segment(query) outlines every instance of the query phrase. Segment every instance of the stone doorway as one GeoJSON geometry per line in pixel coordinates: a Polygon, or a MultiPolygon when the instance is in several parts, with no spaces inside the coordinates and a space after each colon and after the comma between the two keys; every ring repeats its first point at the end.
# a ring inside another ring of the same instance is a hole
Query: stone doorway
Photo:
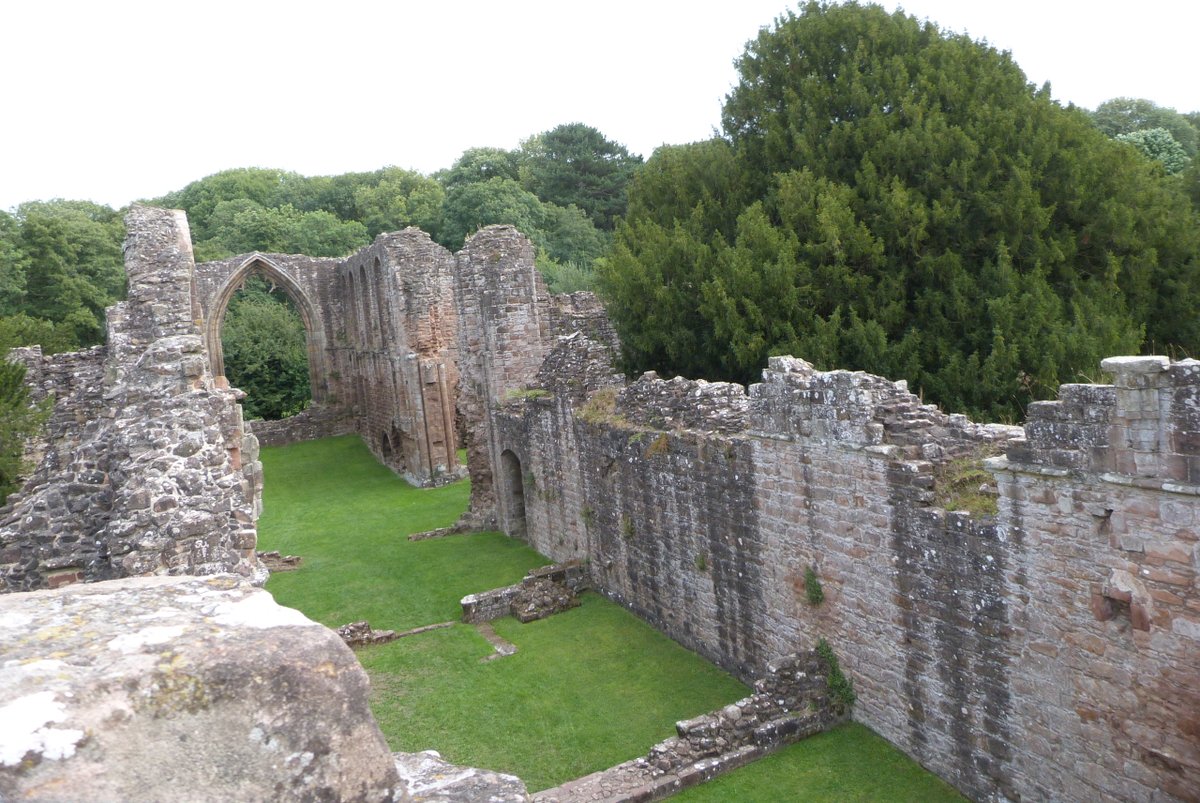
{"type": "Polygon", "coordinates": [[[501,474],[502,478],[501,499],[501,510],[503,529],[509,536],[522,539],[526,539],[526,512],[524,494],[524,477],[520,460],[512,450],[504,450],[501,455],[501,474]]]}

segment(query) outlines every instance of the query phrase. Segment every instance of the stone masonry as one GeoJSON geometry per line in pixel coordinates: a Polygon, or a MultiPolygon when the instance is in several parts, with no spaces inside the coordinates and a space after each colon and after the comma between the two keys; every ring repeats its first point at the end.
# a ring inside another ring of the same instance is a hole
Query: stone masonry
{"type": "Polygon", "coordinates": [[[14,591],[145,574],[207,574],[232,571],[261,581],[267,576],[254,555],[261,479],[256,440],[244,431],[236,393],[220,387],[209,372],[192,289],[192,253],[184,214],[136,206],[127,216],[126,268],[129,278],[128,300],[108,309],[108,344],[82,352],[43,357],[37,348],[14,353],[25,362],[35,395],[56,398],[45,439],[33,448],[40,460],[33,475],[0,513],[0,591],[14,591]]]}
{"type": "MultiPolygon", "coordinates": [[[[531,373],[519,401],[493,407],[496,450],[513,455],[514,470],[498,470],[497,499],[521,510],[523,537],[554,560],[588,559],[594,585],[681,642],[747,679],[759,676],[769,661],[827,638],[859,692],[854,715],[974,799],[1195,800],[1200,786],[1200,595],[1198,591],[1200,503],[1200,362],[1124,357],[1105,361],[1114,386],[1063,386],[1059,401],[1032,405],[1027,428],[977,425],[922,403],[900,383],[847,371],[820,372],[794,357],[777,357],[751,389],[648,376],[619,391],[601,389],[582,401],[565,380],[531,373]],[[1004,452],[986,463],[995,475],[998,514],[982,518],[934,507],[935,484],[950,462],[1004,452]],[[824,601],[814,607],[805,594],[809,571],[822,586],[824,601]]],[[[590,382],[603,375],[584,336],[560,342],[552,358],[560,370],[590,382]]]]}

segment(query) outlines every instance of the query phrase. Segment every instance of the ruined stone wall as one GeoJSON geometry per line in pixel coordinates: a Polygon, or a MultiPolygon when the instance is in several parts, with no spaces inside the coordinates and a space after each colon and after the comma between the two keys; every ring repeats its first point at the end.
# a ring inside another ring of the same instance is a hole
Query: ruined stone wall
{"type": "Polygon", "coordinates": [[[1011,747],[1023,788],[1030,797],[1058,795],[1096,799],[1117,789],[1125,800],[1198,799],[1200,779],[1200,362],[1145,358],[1110,358],[1101,367],[1113,375],[1112,386],[1065,385],[1057,401],[1030,405],[1027,441],[992,463],[1000,488],[1000,518],[1016,560],[1004,570],[1004,593],[1011,605],[1008,658],[1021,671],[1012,679],[1012,702],[1017,728],[1011,747]]]}
{"type": "Polygon", "coordinates": [[[254,551],[261,479],[256,440],[245,433],[235,393],[216,387],[208,368],[193,292],[191,243],[183,214],[135,206],[127,216],[126,269],[129,280],[128,300],[108,309],[108,345],[77,354],[43,357],[36,350],[23,352],[35,391],[56,398],[45,441],[33,449],[40,462],[29,480],[0,513],[0,590],[13,591],[142,574],[207,574],[230,571],[263,579],[254,551]]]}
{"type": "Polygon", "coordinates": [[[402,232],[380,235],[372,246],[353,255],[339,266],[337,276],[342,315],[337,337],[336,372],[348,381],[347,401],[357,413],[362,438],[380,460],[417,485],[437,484],[462,477],[458,456],[455,395],[459,380],[452,255],[417,229],[411,227],[402,232]]]}
{"type": "Polygon", "coordinates": [[[214,375],[224,380],[224,364],[221,331],[230,300],[251,274],[261,275],[292,301],[305,326],[311,391],[314,404],[318,406],[337,406],[345,392],[333,366],[330,350],[336,341],[341,301],[335,279],[338,260],[294,255],[254,253],[195,265],[196,297],[206,345],[214,375]]]}
{"type": "Polygon", "coordinates": [[[257,419],[246,422],[246,426],[252,431],[261,446],[278,446],[355,433],[357,432],[357,419],[341,405],[310,407],[293,416],[283,419],[270,421],[257,419]]]}
{"type": "Polygon", "coordinates": [[[773,659],[828,638],[860,693],[855,715],[975,799],[1191,799],[1200,784],[1200,743],[1197,739],[1200,637],[1197,471],[1200,363],[1109,362],[1117,386],[1064,386],[1061,401],[1031,407],[1028,443],[1021,428],[977,425],[922,404],[902,384],[851,371],[819,372],[799,360],[777,357],[748,395],[735,386],[647,377],[620,391],[581,392],[604,385],[605,372],[586,336],[560,342],[530,391],[493,408],[496,449],[514,455],[517,471],[498,471],[501,502],[522,510],[523,533],[533,546],[556,560],[588,559],[595,584],[679,641],[749,679],[773,659]],[[999,514],[980,519],[935,507],[935,490],[950,462],[1006,450],[1008,458],[992,458],[999,514]],[[808,577],[819,581],[825,599],[817,606],[808,601],[808,577]]]}
{"type": "Polygon", "coordinates": [[[494,483],[501,482],[512,462],[505,459],[495,434],[494,407],[512,400],[513,394],[535,381],[545,360],[561,338],[585,332],[615,352],[616,337],[602,307],[590,292],[551,297],[535,265],[533,244],[512,226],[487,226],[470,238],[457,256],[455,291],[461,382],[457,408],[464,426],[472,486],[471,515],[478,524],[493,524],[499,519],[508,532],[521,532],[521,518],[504,493],[497,497],[494,483]]]}

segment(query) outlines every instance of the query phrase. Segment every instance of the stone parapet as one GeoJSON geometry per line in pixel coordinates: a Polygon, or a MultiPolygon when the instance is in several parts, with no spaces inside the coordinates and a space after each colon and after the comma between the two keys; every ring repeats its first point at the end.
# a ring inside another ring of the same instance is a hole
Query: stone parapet
{"type": "Polygon", "coordinates": [[[87,800],[157,801],[177,799],[286,801],[301,800],[377,801],[390,799],[399,781],[392,756],[369,708],[367,675],[338,636],[233,575],[198,578],[136,578],[0,597],[0,637],[5,657],[0,674],[0,799],[42,801],[87,800]]]}

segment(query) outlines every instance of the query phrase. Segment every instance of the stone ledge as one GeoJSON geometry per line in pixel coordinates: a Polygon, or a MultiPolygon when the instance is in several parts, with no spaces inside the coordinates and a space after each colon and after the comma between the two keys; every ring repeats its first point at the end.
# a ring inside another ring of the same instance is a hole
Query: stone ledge
{"type": "Polygon", "coordinates": [[[203,577],[142,577],[0,596],[0,723],[0,799],[157,801],[179,799],[185,789],[190,800],[382,800],[391,796],[397,779],[391,755],[368,706],[368,679],[349,648],[332,632],[232,574],[203,577]]]}

